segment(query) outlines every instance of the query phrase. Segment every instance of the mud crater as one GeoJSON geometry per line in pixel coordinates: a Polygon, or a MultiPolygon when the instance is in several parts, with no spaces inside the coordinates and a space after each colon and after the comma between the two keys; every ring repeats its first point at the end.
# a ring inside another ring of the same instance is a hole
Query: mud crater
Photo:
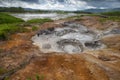
{"type": "Polygon", "coordinates": [[[86,50],[96,50],[100,49],[104,47],[104,45],[100,40],[99,33],[87,28],[87,27],[84,26],[80,24],[76,23],[68,22],[66,22],[62,24],[63,26],[64,27],[50,28],[43,30],[38,31],[36,35],[32,38],[33,44],[39,46],[40,50],[45,53],[52,52],[74,53],[80,53],[85,51],[86,50]]]}

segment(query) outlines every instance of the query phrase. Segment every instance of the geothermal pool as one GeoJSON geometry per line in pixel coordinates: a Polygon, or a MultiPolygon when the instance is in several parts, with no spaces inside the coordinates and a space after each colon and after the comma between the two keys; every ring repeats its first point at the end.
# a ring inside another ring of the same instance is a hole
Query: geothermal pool
{"type": "Polygon", "coordinates": [[[49,28],[44,30],[40,30],[32,39],[34,45],[38,46],[43,53],[53,52],[57,52],[70,53],[70,54],[73,53],[80,53],[85,51],[86,50],[96,50],[100,49],[104,47],[104,45],[100,40],[99,34],[96,32],[89,29],[82,25],[76,23],[72,23],[66,22],[62,24],[65,27],[53,28],[49,28]]]}
{"type": "Polygon", "coordinates": [[[55,20],[66,18],[71,16],[75,16],[77,14],[71,13],[65,14],[51,13],[37,13],[39,14],[35,13],[19,13],[15,14],[10,14],[16,17],[20,18],[26,21],[31,19],[42,18],[49,18],[55,20]]]}

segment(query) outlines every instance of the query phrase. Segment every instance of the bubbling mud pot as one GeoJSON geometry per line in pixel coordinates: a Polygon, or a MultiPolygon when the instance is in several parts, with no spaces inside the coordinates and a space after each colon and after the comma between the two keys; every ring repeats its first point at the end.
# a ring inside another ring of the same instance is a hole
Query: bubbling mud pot
{"type": "Polygon", "coordinates": [[[44,30],[40,30],[32,39],[33,43],[34,42],[33,44],[39,46],[40,50],[44,53],[53,52],[74,53],[80,53],[85,51],[86,50],[95,50],[100,49],[104,47],[104,45],[100,40],[99,34],[96,32],[87,28],[84,26],[77,23],[67,22],[66,22],[62,24],[63,26],[64,27],[50,28],[44,30]]]}

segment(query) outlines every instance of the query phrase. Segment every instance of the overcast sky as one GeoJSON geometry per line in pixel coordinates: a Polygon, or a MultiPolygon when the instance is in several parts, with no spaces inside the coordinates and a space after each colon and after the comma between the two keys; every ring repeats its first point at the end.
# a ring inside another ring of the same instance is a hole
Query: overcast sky
{"type": "Polygon", "coordinates": [[[54,10],[52,9],[57,10],[77,10],[92,9],[90,8],[97,9],[112,8],[120,8],[120,0],[0,0],[0,6],[3,7],[21,7],[26,8],[39,9],[43,9],[48,10],[46,9],[52,10],[50,9],[54,10]]]}

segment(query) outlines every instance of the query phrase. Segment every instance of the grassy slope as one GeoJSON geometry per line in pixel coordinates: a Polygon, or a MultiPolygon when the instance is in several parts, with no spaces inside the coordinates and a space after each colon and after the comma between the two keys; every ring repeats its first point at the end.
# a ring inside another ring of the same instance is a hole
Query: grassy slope
{"type": "Polygon", "coordinates": [[[118,21],[119,23],[120,19],[120,11],[116,11],[112,12],[105,12],[100,14],[108,17],[106,18],[100,19],[101,22],[104,22],[108,20],[114,21],[118,21]]]}
{"type": "Polygon", "coordinates": [[[0,40],[4,40],[8,38],[9,34],[11,34],[21,30],[23,28],[18,27],[17,24],[21,22],[25,22],[24,21],[18,18],[16,18],[8,14],[4,13],[0,13],[0,40]]]}
{"type": "MultiPolygon", "coordinates": [[[[25,22],[21,19],[17,18],[6,13],[0,13],[0,40],[4,40],[8,39],[9,35],[14,33],[24,31],[24,28],[17,25],[23,23],[24,22],[26,24],[31,24],[35,23],[36,24],[37,23],[42,24],[46,22],[50,22],[54,21],[48,18],[42,19],[33,19],[26,22],[25,22]]],[[[38,27],[33,26],[32,29],[33,31],[38,29],[36,28],[38,27]]]]}
{"type": "Polygon", "coordinates": [[[25,22],[23,20],[12,16],[6,13],[0,13],[0,24],[7,23],[12,23],[21,22],[25,22]]]}

